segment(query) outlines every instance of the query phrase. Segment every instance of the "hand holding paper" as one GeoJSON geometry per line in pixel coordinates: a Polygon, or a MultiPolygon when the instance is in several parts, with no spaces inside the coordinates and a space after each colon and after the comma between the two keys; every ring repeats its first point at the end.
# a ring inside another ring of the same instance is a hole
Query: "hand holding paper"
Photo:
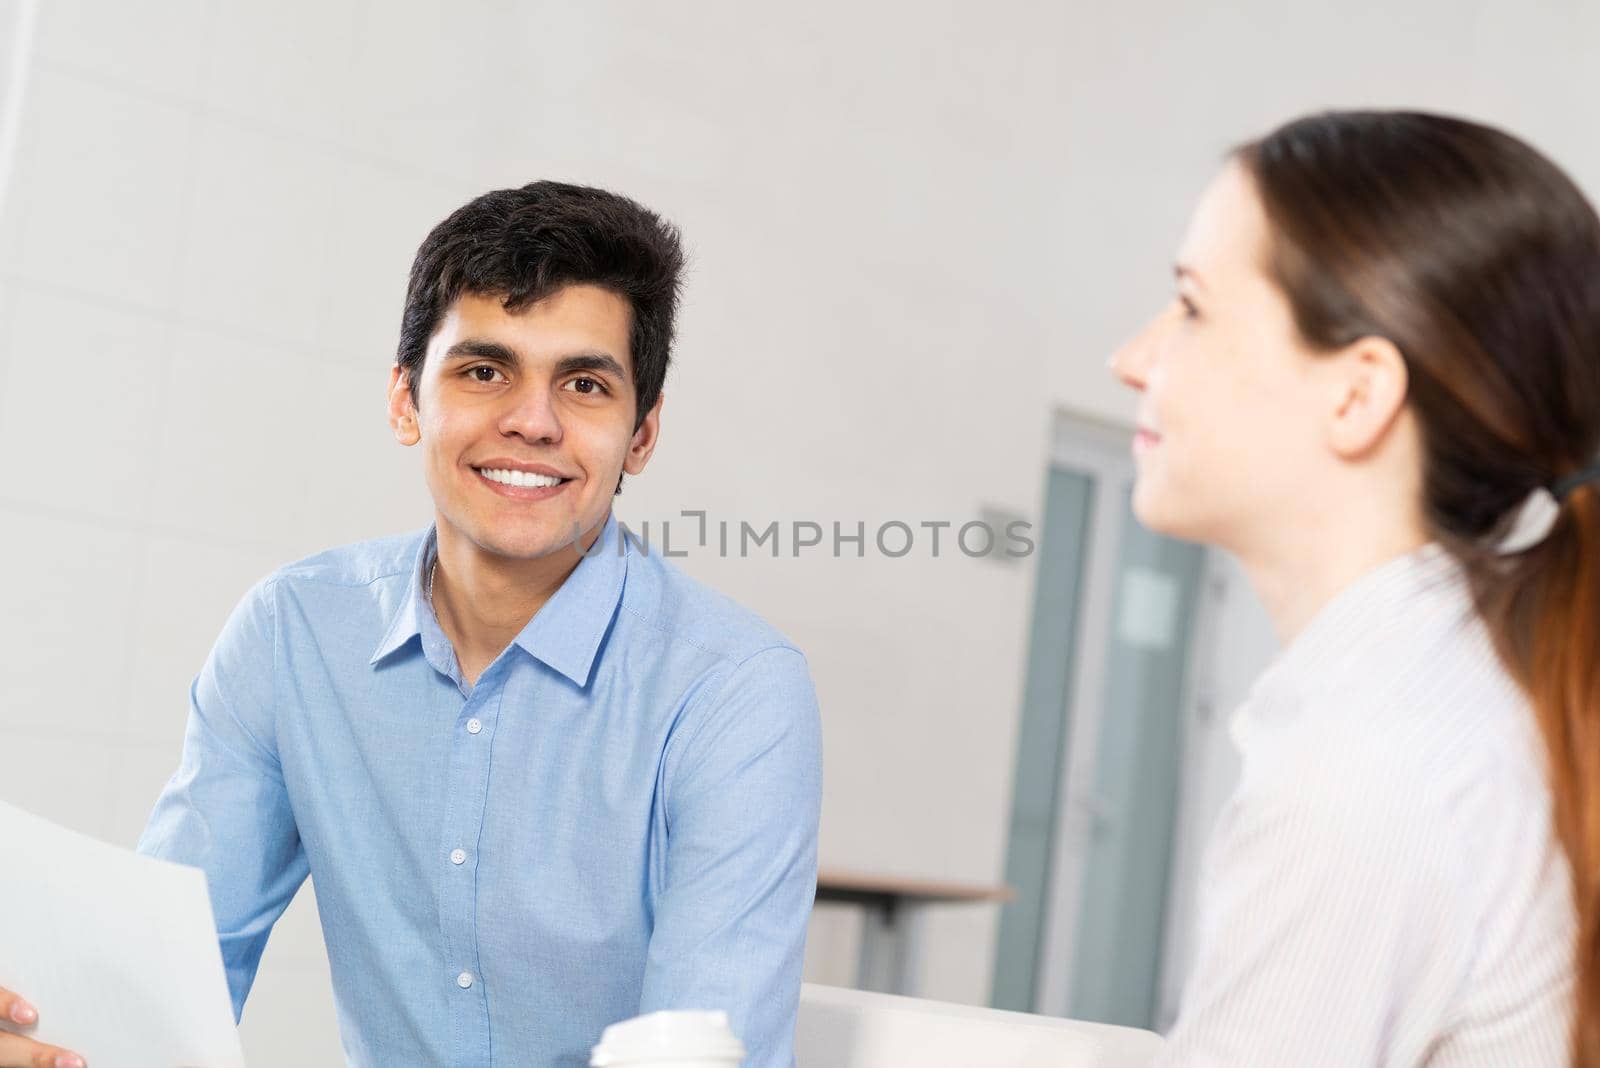
{"type": "MultiPolygon", "coordinates": [[[[0,1068],[11,1063],[23,1041],[12,1036],[20,1032],[80,1054],[89,1065],[120,1068],[174,1068],[181,1065],[242,1068],[244,1064],[221,961],[204,875],[198,870],[151,859],[101,843],[0,803],[0,838],[12,855],[29,858],[0,878],[0,981],[10,991],[25,991],[29,1004],[45,1006],[38,1028],[29,1027],[8,1000],[0,999],[0,1068]]],[[[20,1065],[50,1064],[26,1056],[20,1065]]]]}
{"type": "MultiPolygon", "coordinates": [[[[39,1065],[47,1065],[53,1068],[85,1068],[82,1058],[70,1051],[35,1041],[25,1036],[0,1029],[0,1068],[34,1068],[39,1065]]],[[[25,1029],[33,1027],[38,1022],[38,1012],[27,1001],[13,992],[0,988],[0,1024],[25,1029]]]]}

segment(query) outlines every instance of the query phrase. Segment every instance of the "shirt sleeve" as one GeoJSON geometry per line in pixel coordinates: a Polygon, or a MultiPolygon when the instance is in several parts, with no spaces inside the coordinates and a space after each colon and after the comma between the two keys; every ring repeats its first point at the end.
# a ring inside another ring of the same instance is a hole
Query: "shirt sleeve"
{"type": "Polygon", "coordinates": [[[276,641],[271,579],[255,586],[230,616],[190,690],[190,704],[180,766],[161,792],[137,848],[147,855],[200,868],[206,876],[236,1020],[240,1019],[269,931],[307,875],[307,868],[276,753],[273,702],[276,641]]]}
{"type": "Polygon", "coordinates": [[[1369,763],[1324,752],[1264,790],[1244,790],[1231,801],[1213,839],[1202,877],[1200,926],[1196,960],[1159,1065],[1166,1068],[1262,1068],[1395,1064],[1394,1031],[1402,1021],[1408,1033],[1437,1033],[1447,1007],[1436,995],[1439,954],[1452,953],[1450,890],[1444,836],[1431,830],[1419,788],[1369,763]]]}
{"type": "Polygon", "coordinates": [[[746,1068],[790,1068],[806,933],[816,886],[816,847],[821,785],[821,736],[815,694],[801,653],[781,646],[756,653],[732,670],[713,698],[680,728],[686,733],[669,743],[664,761],[667,842],[665,867],[643,983],[641,1013],[664,1009],[724,1009],[747,1049],[746,1068]]]}

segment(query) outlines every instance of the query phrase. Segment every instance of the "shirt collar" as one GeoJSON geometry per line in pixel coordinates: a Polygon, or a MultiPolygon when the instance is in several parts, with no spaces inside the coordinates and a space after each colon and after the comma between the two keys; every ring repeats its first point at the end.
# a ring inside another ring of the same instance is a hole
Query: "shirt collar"
{"type": "Polygon", "coordinates": [[[599,536],[566,581],[525,626],[513,642],[524,651],[567,677],[580,688],[586,686],[595,660],[621,600],[631,547],[626,538],[619,537],[619,526],[614,516],[609,516],[599,536]]]}
{"type": "Polygon", "coordinates": [[[412,638],[421,635],[420,613],[425,610],[432,611],[424,605],[423,588],[423,575],[433,559],[436,533],[431,524],[420,540],[413,557],[408,584],[393,613],[388,628],[369,659],[369,664],[376,664],[402,647],[412,638]]]}
{"type": "MultiPolygon", "coordinates": [[[[615,517],[610,515],[588,554],[516,637],[512,643],[580,686],[585,686],[621,598],[627,567],[627,555],[633,551],[626,538],[619,538],[620,529],[615,517]]],[[[454,660],[452,656],[434,656],[435,650],[427,649],[429,632],[438,632],[437,620],[425,596],[425,577],[435,558],[436,530],[430,527],[418,546],[406,591],[400,600],[383,637],[368,660],[373,665],[406,645],[414,637],[421,637],[430,662],[454,660]]]]}

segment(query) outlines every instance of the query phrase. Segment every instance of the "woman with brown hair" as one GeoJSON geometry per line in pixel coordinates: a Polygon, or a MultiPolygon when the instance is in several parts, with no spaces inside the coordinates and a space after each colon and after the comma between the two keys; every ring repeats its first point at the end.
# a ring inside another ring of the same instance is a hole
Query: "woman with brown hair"
{"type": "Polygon", "coordinates": [[[1178,258],[1176,300],[1113,358],[1113,371],[1140,394],[1135,511],[1153,529],[1228,549],[1242,562],[1286,646],[1230,724],[1243,759],[1241,781],[1214,834],[1203,869],[1197,956],[1164,1057],[1169,1065],[1567,1065],[1600,1068],[1600,464],[1600,219],[1575,185],[1549,160],[1509,134],[1456,118],[1405,112],[1337,112],[1302,118],[1235,150],[1198,205],[1178,258]]]}

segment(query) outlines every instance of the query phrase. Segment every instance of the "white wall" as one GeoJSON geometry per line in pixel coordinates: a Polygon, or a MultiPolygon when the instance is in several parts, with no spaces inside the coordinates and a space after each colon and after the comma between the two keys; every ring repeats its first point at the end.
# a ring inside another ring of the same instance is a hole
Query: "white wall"
{"type": "MultiPolygon", "coordinates": [[[[817,3],[798,5],[295,0],[49,0],[43,6],[15,175],[0,223],[0,531],[6,564],[0,635],[0,795],[87,831],[130,844],[178,752],[185,688],[233,600],[271,566],[328,544],[420,525],[429,513],[414,460],[389,440],[381,403],[409,255],[430,224],[480,190],[545,175],[613,185],[681,223],[695,257],[660,453],[647,477],[630,481],[619,510],[633,522],[704,507],[714,520],[967,520],[986,504],[1036,514],[1052,407],[1124,419],[1130,408],[1102,371],[1108,349],[1167,293],[1167,264],[1192,199],[1224,146],[1302,108],[1339,104],[1422,104],[1477,112],[1531,136],[1596,189],[1599,13],[1592,3],[1354,3],[1288,10],[1279,4],[817,3]]],[[[1032,569],[918,554],[902,559],[725,560],[698,553],[683,565],[773,619],[807,650],[823,701],[827,759],[822,855],[827,864],[981,882],[999,879],[1032,569]]],[[[270,946],[244,1030],[259,1063],[326,1063],[338,1055],[314,916],[299,902],[270,946]]],[[[930,918],[922,992],[972,1002],[987,997],[994,914],[952,908],[930,918]]],[[[849,921],[819,919],[808,973],[839,981],[851,975],[849,921]]]]}
{"type": "MultiPolygon", "coordinates": [[[[442,48],[443,3],[432,22],[392,21],[379,5],[333,0],[311,3],[49,2],[42,5],[16,168],[0,226],[0,511],[6,578],[0,626],[0,795],[75,827],[130,846],[179,752],[187,686],[228,610],[253,580],[277,564],[334,542],[420,525],[428,516],[420,479],[383,424],[383,388],[410,252],[431,223],[485,185],[486,112],[473,106],[470,47],[442,48]],[[418,79],[440,61],[451,77],[418,79]]],[[[244,1026],[253,1063],[334,1063],[339,1054],[324,957],[306,893],[272,941],[244,1026]]]]}

